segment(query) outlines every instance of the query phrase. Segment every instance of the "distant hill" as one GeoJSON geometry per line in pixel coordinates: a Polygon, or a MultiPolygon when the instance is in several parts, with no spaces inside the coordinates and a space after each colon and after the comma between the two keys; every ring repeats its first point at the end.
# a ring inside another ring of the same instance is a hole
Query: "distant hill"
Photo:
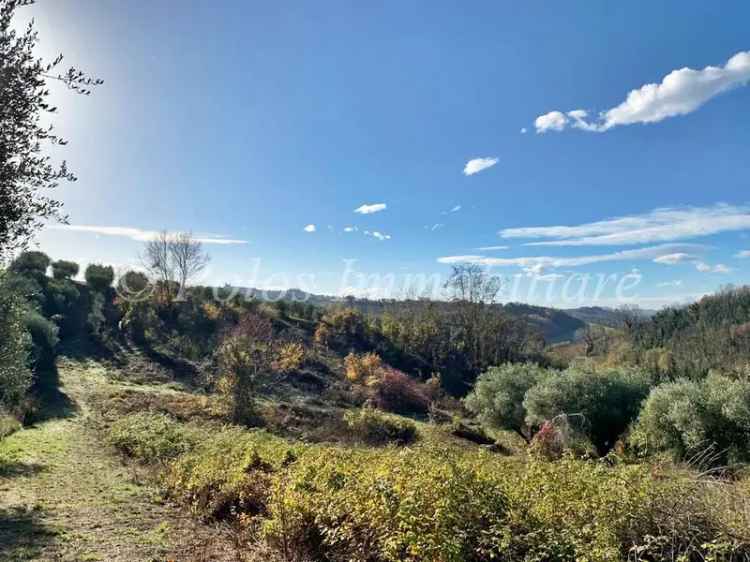
{"type": "MultiPolygon", "coordinates": [[[[583,307],[568,309],[561,309],[518,303],[508,303],[497,306],[503,311],[513,316],[523,318],[542,333],[546,341],[550,344],[580,340],[587,325],[593,324],[616,328],[621,327],[628,315],[633,312],[601,307],[583,307]]],[[[384,301],[308,293],[300,289],[291,289],[286,291],[268,290],[261,290],[253,288],[241,288],[240,290],[260,300],[275,301],[282,299],[289,301],[300,301],[320,306],[328,306],[336,304],[346,304],[368,314],[381,314],[385,306],[395,304],[392,300],[384,301]]],[[[647,318],[652,316],[654,311],[637,311],[647,318]]]]}
{"type": "Polygon", "coordinates": [[[558,343],[568,341],[575,341],[580,338],[587,325],[586,322],[572,315],[568,311],[547,307],[536,306],[522,303],[509,303],[502,306],[503,310],[512,315],[525,318],[531,324],[541,331],[547,343],[558,343]]]}
{"type": "Polygon", "coordinates": [[[638,315],[645,319],[654,315],[656,311],[641,309],[632,309],[626,310],[601,307],[581,307],[572,309],[564,309],[564,312],[588,324],[595,324],[613,328],[618,328],[623,326],[626,319],[634,314],[638,315]]]}

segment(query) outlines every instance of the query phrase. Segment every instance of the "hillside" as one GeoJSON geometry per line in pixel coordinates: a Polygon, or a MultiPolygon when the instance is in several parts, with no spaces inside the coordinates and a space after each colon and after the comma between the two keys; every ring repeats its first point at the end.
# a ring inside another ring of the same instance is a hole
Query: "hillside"
{"type": "MultiPolygon", "coordinates": [[[[603,307],[582,307],[566,309],[538,306],[521,303],[498,304],[497,309],[526,321],[540,331],[547,343],[551,344],[578,341],[587,325],[598,325],[620,329],[629,315],[635,313],[647,318],[655,312],[650,310],[625,311],[603,307]]],[[[273,302],[280,300],[310,304],[317,306],[351,306],[367,314],[380,314],[385,310],[399,305],[400,301],[391,299],[385,300],[376,300],[350,297],[346,298],[310,293],[297,289],[291,289],[287,291],[269,291],[250,288],[234,288],[242,294],[262,301],[273,302]]]]}

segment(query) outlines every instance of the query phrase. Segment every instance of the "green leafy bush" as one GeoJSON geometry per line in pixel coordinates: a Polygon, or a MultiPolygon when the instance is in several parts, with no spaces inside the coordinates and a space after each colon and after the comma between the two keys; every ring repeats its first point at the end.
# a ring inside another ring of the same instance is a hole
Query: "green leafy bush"
{"type": "Polygon", "coordinates": [[[553,376],[546,378],[528,390],[523,401],[523,406],[526,410],[526,421],[530,426],[539,427],[547,420],[551,420],[563,414],[569,418],[579,417],[581,421],[579,429],[589,438],[600,454],[606,453],[637,416],[642,402],[649,392],[649,378],[639,371],[618,369],[599,371],[571,368],[553,376]]]}
{"type": "Polygon", "coordinates": [[[165,478],[165,484],[170,492],[198,513],[219,518],[232,514],[267,514],[267,505],[274,479],[282,468],[297,458],[304,447],[292,445],[263,431],[245,431],[235,427],[216,432],[204,440],[193,450],[177,459],[170,467],[165,478]]]}
{"type": "Polygon", "coordinates": [[[404,419],[387,415],[370,408],[363,408],[357,411],[349,411],[345,413],[344,419],[349,429],[356,438],[366,443],[377,445],[381,444],[392,443],[404,445],[413,442],[417,437],[417,429],[414,423],[404,419]]]}
{"type": "Polygon", "coordinates": [[[197,513],[218,518],[233,518],[264,538],[288,560],[420,561],[441,562],[517,561],[592,562],[706,560],[740,560],[750,555],[746,499],[740,500],[738,485],[717,486],[677,471],[657,473],[652,466],[578,460],[565,456],[555,464],[533,458],[523,461],[473,449],[428,445],[423,447],[370,449],[325,445],[293,445],[264,431],[227,428],[208,435],[167,465],[164,482],[172,496],[190,505],[197,513]]]}
{"type": "Polygon", "coordinates": [[[63,260],[57,260],[51,264],[52,270],[53,278],[57,280],[68,280],[76,276],[79,271],[79,265],[74,262],[63,260]]]}
{"type": "Polygon", "coordinates": [[[25,317],[25,322],[26,328],[31,336],[32,345],[31,354],[31,358],[33,367],[36,372],[53,369],[56,355],[56,347],[59,341],[58,335],[59,329],[54,323],[43,316],[37,310],[27,310],[25,317]]]}
{"type": "Polygon", "coordinates": [[[499,481],[481,468],[481,457],[465,457],[449,452],[404,451],[400,453],[324,448],[314,448],[305,452],[275,484],[269,507],[270,516],[263,526],[264,535],[281,550],[293,549],[303,559],[326,560],[441,561],[459,562],[498,559],[506,549],[510,532],[507,526],[508,500],[499,481]]]}
{"type": "Polygon", "coordinates": [[[177,422],[168,415],[145,412],[133,414],[121,418],[112,424],[109,431],[109,442],[124,454],[146,463],[163,462],[173,459],[193,449],[204,434],[196,429],[177,422]]]}
{"type": "Polygon", "coordinates": [[[50,265],[51,261],[47,255],[38,251],[24,251],[17,257],[13,261],[10,265],[10,271],[19,275],[41,281],[46,276],[46,272],[50,265]]]}
{"type": "Polygon", "coordinates": [[[31,341],[26,328],[25,320],[27,307],[22,296],[8,286],[6,273],[0,272],[0,404],[11,410],[17,410],[31,384],[32,378],[31,372],[28,367],[28,360],[31,341]]]}
{"type": "Polygon", "coordinates": [[[528,442],[531,438],[531,429],[527,423],[527,413],[523,403],[526,394],[532,387],[551,376],[551,372],[535,364],[506,364],[498,367],[494,367],[479,376],[473,391],[467,396],[464,402],[467,408],[476,415],[482,424],[493,429],[508,429],[517,433],[528,442]]]}
{"type": "Polygon", "coordinates": [[[90,264],[85,271],[85,277],[87,285],[94,291],[99,292],[103,292],[110,288],[114,280],[114,271],[112,267],[99,264],[90,264]]]}
{"type": "Polygon", "coordinates": [[[702,459],[713,464],[750,460],[750,382],[743,380],[734,380],[718,374],[712,374],[702,381],[682,380],[661,385],[653,389],[644,404],[630,441],[644,452],[669,452],[677,459],[683,459],[709,451],[702,459]]]}

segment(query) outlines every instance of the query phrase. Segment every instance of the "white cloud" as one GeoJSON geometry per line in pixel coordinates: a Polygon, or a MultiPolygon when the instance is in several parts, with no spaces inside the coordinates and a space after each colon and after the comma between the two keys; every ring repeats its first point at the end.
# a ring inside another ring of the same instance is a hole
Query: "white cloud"
{"type": "Polygon", "coordinates": [[[308,233],[312,233],[316,232],[317,229],[315,224],[308,224],[308,225],[304,227],[304,231],[308,233]]]}
{"type": "Polygon", "coordinates": [[[644,260],[654,260],[667,255],[704,249],[702,246],[684,244],[680,245],[674,244],[666,244],[631,250],[625,250],[607,254],[603,254],[567,257],[536,256],[530,257],[499,258],[476,255],[468,255],[440,257],[437,261],[444,264],[471,263],[487,266],[507,267],[516,266],[526,269],[532,268],[537,269],[543,268],[576,267],[608,262],[644,260]]]}
{"type": "Polygon", "coordinates": [[[689,114],[717,95],[737,87],[747,84],[750,80],[750,51],[741,51],[732,56],[723,67],[708,66],[700,70],[685,67],[671,72],[664,77],[660,83],[651,83],[631,91],[623,102],[617,106],[602,112],[593,120],[588,120],[588,112],[579,109],[565,113],[554,111],[538,117],[534,123],[538,134],[550,131],[561,131],[568,126],[588,131],[603,132],[617,126],[638,123],[655,123],[671,117],[689,114]]]}
{"type": "Polygon", "coordinates": [[[445,226],[443,223],[435,223],[430,227],[430,231],[434,231],[433,232],[445,226]]]}
{"type": "Polygon", "coordinates": [[[699,272],[710,273],[715,273],[724,274],[731,273],[732,269],[723,264],[718,264],[713,266],[701,261],[695,261],[694,264],[696,268],[699,272]]]}
{"type": "Polygon", "coordinates": [[[475,248],[479,251],[486,251],[505,250],[510,249],[510,247],[505,245],[496,245],[494,246],[486,246],[475,248]]]}
{"type": "Polygon", "coordinates": [[[355,213],[362,214],[370,214],[379,212],[387,209],[387,205],[384,203],[379,203],[375,204],[364,204],[354,210],[355,213]]]}
{"type": "Polygon", "coordinates": [[[736,254],[735,257],[740,258],[750,258],[750,250],[743,250],[745,251],[741,251],[736,254]]]}
{"type": "Polygon", "coordinates": [[[464,175],[470,176],[489,168],[497,164],[500,158],[495,157],[483,157],[472,159],[467,162],[463,171],[464,175]]]}
{"type": "Polygon", "coordinates": [[[695,258],[695,256],[685,253],[675,253],[657,257],[653,261],[657,263],[669,265],[675,265],[695,258]]]}
{"type": "MultiPolygon", "coordinates": [[[[135,241],[142,242],[146,242],[152,240],[158,236],[161,232],[153,230],[147,230],[131,227],[108,226],[66,225],[64,224],[51,224],[45,227],[54,230],[61,230],[77,232],[91,233],[100,236],[112,236],[128,238],[135,241]]],[[[247,244],[249,241],[232,239],[219,235],[207,235],[204,237],[195,236],[194,239],[204,244],[227,245],[232,245],[247,244]]],[[[171,236],[178,233],[170,232],[171,236]]]]}
{"type": "Polygon", "coordinates": [[[544,133],[550,131],[562,131],[568,123],[568,118],[561,111],[552,111],[548,113],[537,117],[534,123],[537,133],[544,133]]]}
{"type": "Polygon", "coordinates": [[[527,128],[524,127],[520,129],[520,133],[522,134],[526,134],[527,132],[527,128]]]}
{"type": "Polygon", "coordinates": [[[448,212],[449,213],[454,213],[459,211],[463,208],[462,207],[461,205],[455,205],[455,206],[451,208],[448,212]]]}
{"type": "Polygon", "coordinates": [[[344,232],[345,232],[349,233],[358,231],[358,228],[355,226],[346,226],[348,227],[344,227],[344,232]]]}
{"type": "Polygon", "coordinates": [[[573,226],[552,226],[512,228],[501,230],[498,234],[503,238],[547,238],[552,240],[526,243],[532,246],[579,246],[639,244],[670,241],[750,229],[750,208],[745,206],[737,206],[719,204],[709,207],[665,208],[657,209],[645,214],[627,216],[573,226]]]}
{"type": "Polygon", "coordinates": [[[657,287],[664,288],[669,288],[667,287],[674,288],[680,287],[683,285],[683,281],[681,280],[673,280],[675,281],[662,282],[657,284],[657,287]]]}
{"type": "Polygon", "coordinates": [[[390,240],[391,236],[387,234],[384,234],[378,231],[364,231],[365,236],[370,236],[382,241],[385,240],[390,240]]]}

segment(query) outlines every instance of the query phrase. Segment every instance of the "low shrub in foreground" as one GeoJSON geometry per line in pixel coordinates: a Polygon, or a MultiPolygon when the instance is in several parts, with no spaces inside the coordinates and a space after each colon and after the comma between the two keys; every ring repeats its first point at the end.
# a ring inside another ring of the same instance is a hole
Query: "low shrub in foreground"
{"type": "Polygon", "coordinates": [[[114,422],[110,428],[109,437],[110,443],[123,453],[140,461],[150,463],[167,461],[175,458],[193,448],[203,435],[199,430],[177,422],[168,415],[144,412],[125,416],[114,422]]]}
{"type": "Polygon", "coordinates": [[[746,560],[750,557],[750,525],[747,495],[738,484],[705,481],[675,469],[620,464],[614,456],[604,460],[584,461],[565,456],[557,462],[502,457],[483,451],[429,444],[403,449],[394,448],[372,449],[325,445],[295,445],[265,432],[229,428],[210,434],[167,465],[163,480],[172,496],[189,504],[197,513],[216,518],[236,518],[289,560],[474,562],[494,560],[505,562],[580,561],[584,562],[746,560]]]}
{"type": "Polygon", "coordinates": [[[508,514],[508,500],[499,482],[477,468],[477,460],[443,452],[390,451],[384,454],[371,451],[316,448],[310,450],[277,481],[271,499],[269,519],[262,526],[265,537],[280,549],[292,549],[306,559],[322,560],[455,561],[490,560],[503,552],[510,541],[510,530],[506,525],[508,514]]]}
{"type": "Polygon", "coordinates": [[[364,408],[357,411],[349,411],[345,413],[344,418],[348,428],[352,433],[354,437],[366,443],[377,445],[381,444],[392,443],[404,445],[413,442],[417,437],[417,429],[415,424],[407,420],[386,415],[371,408],[364,408]]]}

